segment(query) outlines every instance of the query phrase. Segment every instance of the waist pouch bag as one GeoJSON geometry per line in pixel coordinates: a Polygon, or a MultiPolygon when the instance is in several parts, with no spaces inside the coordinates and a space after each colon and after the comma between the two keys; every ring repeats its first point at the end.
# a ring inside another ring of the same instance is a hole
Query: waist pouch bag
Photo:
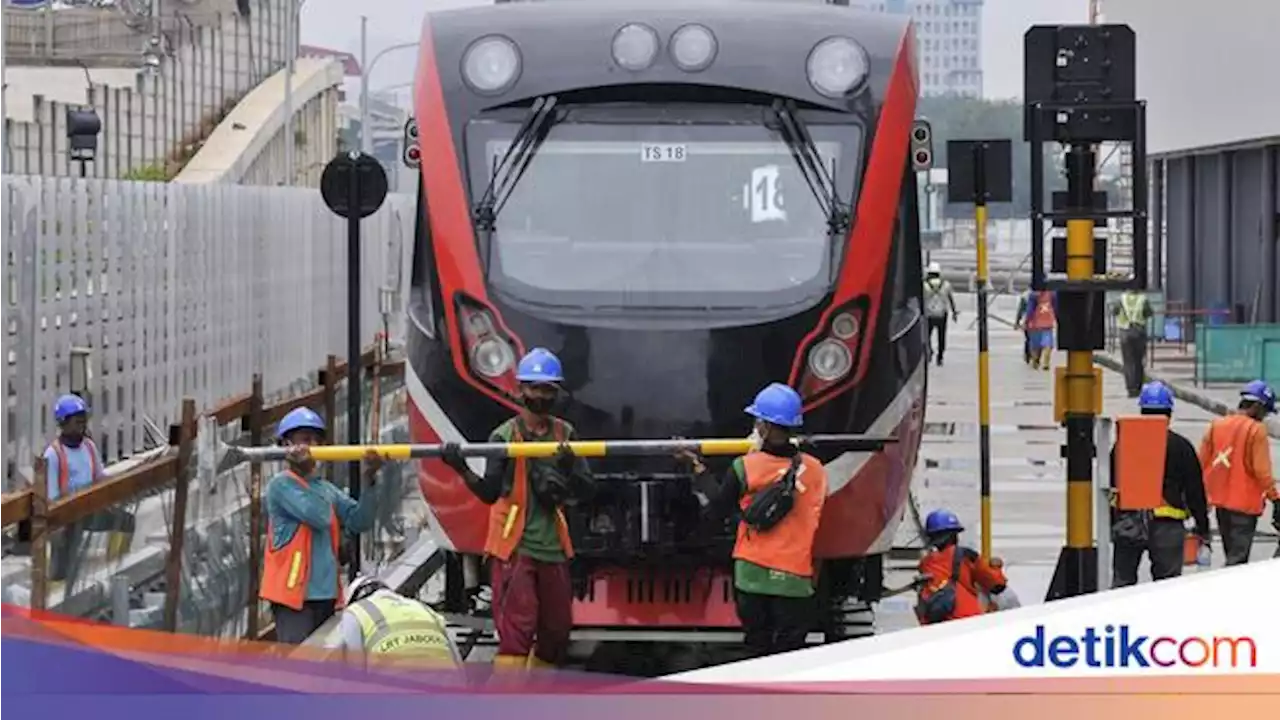
{"type": "Polygon", "coordinates": [[[1149,511],[1123,511],[1118,513],[1118,517],[1112,528],[1112,538],[1114,542],[1121,544],[1143,546],[1147,544],[1149,536],[1149,527],[1153,514],[1149,511]]]}
{"type": "Polygon", "coordinates": [[[782,478],[757,492],[743,514],[743,521],[755,531],[764,532],[776,526],[793,509],[797,473],[800,463],[800,458],[798,454],[792,458],[790,466],[782,478]]]}
{"type": "Polygon", "coordinates": [[[963,548],[957,546],[954,553],[951,574],[946,583],[932,592],[926,595],[928,588],[922,588],[919,594],[917,613],[926,622],[931,624],[945,621],[951,618],[956,608],[956,598],[961,563],[966,554],[963,548]]]}

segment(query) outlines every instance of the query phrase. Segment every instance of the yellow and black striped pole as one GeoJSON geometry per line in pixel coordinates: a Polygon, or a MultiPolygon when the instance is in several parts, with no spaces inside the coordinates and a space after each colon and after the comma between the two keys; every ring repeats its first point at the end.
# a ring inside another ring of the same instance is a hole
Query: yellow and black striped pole
{"type": "MultiPolygon", "coordinates": [[[[991,458],[990,435],[990,403],[988,297],[987,209],[984,193],[979,193],[975,208],[977,259],[977,271],[978,351],[978,375],[980,487],[981,554],[984,559],[991,559],[991,458]]],[[[984,171],[982,153],[978,153],[979,178],[984,171]]]]}
{"type": "MultiPolygon", "coordinates": [[[[581,457],[602,457],[671,455],[682,450],[693,450],[704,456],[742,455],[753,448],[752,439],[673,439],[669,440],[583,440],[565,443],[574,454],[581,457]]],[[[358,461],[371,451],[386,460],[404,460],[439,457],[443,454],[444,444],[371,444],[367,445],[319,445],[310,447],[311,458],[318,462],[347,462],[358,461]]],[[[562,445],[555,442],[514,442],[510,443],[459,443],[459,453],[465,457],[526,458],[545,458],[554,456],[562,445]]],[[[895,442],[897,438],[849,434],[819,434],[799,438],[800,446],[855,452],[871,452],[895,442]]],[[[281,446],[243,447],[225,446],[219,472],[244,462],[257,463],[285,460],[288,448],[281,446]]]]}

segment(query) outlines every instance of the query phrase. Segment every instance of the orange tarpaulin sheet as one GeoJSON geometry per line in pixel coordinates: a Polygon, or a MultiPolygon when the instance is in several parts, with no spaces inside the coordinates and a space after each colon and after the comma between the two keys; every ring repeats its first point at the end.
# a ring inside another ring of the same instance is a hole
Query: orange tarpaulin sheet
{"type": "Polygon", "coordinates": [[[1113,480],[1117,493],[1117,507],[1121,510],[1150,510],[1165,504],[1163,496],[1163,484],[1169,419],[1165,416],[1143,415],[1116,418],[1117,436],[1115,451],[1115,476],[1113,480]]]}

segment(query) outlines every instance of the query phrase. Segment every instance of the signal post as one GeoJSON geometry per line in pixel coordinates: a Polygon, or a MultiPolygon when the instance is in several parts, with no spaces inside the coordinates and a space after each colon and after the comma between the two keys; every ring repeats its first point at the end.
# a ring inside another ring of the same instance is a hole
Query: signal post
{"type": "Polygon", "coordinates": [[[1058,292],[1057,348],[1068,352],[1067,364],[1055,377],[1055,413],[1066,430],[1066,538],[1046,600],[1074,596],[1097,591],[1097,559],[1092,516],[1095,417],[1102,411],[1101,375],[1093,362],[1093,351],[1105,348],[1105,294],[1108,290],[1147,289],[1147,204],[1145,134],[1145,103],[1135,98],[1135,46],[1133,30],[1125,25],[1082,25],[1078,26],[1033,26],[1025,35],[1025,137],[1031,147],[1032,289],[1058,292]],[[1094,146],[1102,142],[1128,142],[1133,146],[1134,207],[1112,210],[1094,192],[1096,157],[1094,146]],[[1127,277],[1106,276],[1106,239],[1094,240],[1094,225],[1112,218],[1133,218],[1133,273],[1127,277]],[[1047,142],[1065,146],[1066,191],[1062,209],[1045,212],[1044,146],[1047,142]],[[1052,267],[1045,271],[1043,239],[1045,221],[1066,224],[1066,237],[1055,238],[1052,267]]]}

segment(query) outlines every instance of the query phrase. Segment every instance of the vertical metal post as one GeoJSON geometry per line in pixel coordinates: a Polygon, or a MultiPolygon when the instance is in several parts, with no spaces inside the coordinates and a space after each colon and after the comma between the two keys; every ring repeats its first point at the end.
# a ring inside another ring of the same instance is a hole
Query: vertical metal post
{"type": "Polygon", "coordinates": [[[185,538],[187,505],[191,462],[196,431],[195,399],[185,398],[182,405],[181,420],[177,435],[178,445],[174,499],[172,511],[170,547],[166,567],[166,586],[163,627],[169,632],[177,632],[178,608],[181,589],[181,573],[185,538]]]}
{"type": "MultiPolygon", "coordinates": [[[[258,639],[260,627],[259,595],[263,553],[262,500],[262,471],[260,462],[250,465],[249,578],[247,597],[247,636],[252,639],[258,639]]],[[[263,443],[263,380],[261,374],[254,374],[252,381],[248,418],[250,445],[257,447],[263,443]]]]}
{"type": "Polygon", "coordinates": [[[128,577],[122,574],[112,575],[110,583],[110,592],[112,611],[112,624],[123,627],[130,627],[130,586],[128,577]]]}
{"type": "MultiPolygon", "coordinates": [[[[31,512],[31,535],[30,539],[31,551],[31,594],[29,606],[32,611],[42,611],[46,608],[49,561],[48,552],[48,484],[47,463],[42,454],[35,458],[33,465],[33,474],[31,512]]],[[[69,544],[64,550],[64,557],[69,559],[69,554],[75,550],[69,544]]],[[[68,593],[72,590],[71,583],[74,579],[68,576],[66,588],[68,593]]]]}
{"type": "MultiPolygon", "coordinates": [[[[1067,522],[1065,582],[1064,589],[1067,597],[1092,592],[1093,578],[1088,576],[1088,556],[1093,548],[1092,508],[1092,467],[1094,459],[1094,370],[1092,350],[1068,349],[1065,377],[1066,389],[1065,423],[1067,434],[1066,457],[1067,483],[1067,522]]],[[[1093,212],[1092,196],[1095,171],[1095,154],[1088,144],[1073,144],[1067,154],[1068,209],[1080,214],[1093,212]]],[[[1068,281],[1088,282],[1094,274],[1094,219],[1067,219],[1066,268],[1068,281]]],[[[1091,315],[1064,319],[1071,323],[1091,323],[1091,315]]],[[[1101,297],[1101,291],[1062,291],[1063,295],[1082,292],[1101,297]]]]}
{"type": "MultiPolygon", "coordinates": [[[[1111,489],[1112,483],[1109,452],[1098,454],[1096,465],[1095,508],[1097,515],[1096,528],[1097,560],[1097,587],[1099,591],[1110,589],[1112,560],[1110,511],[1111,507],[1111,489]]],[[[1098,419],[1096,430],[1096,446],[1106,452],[1111,446],[1112,422],[1110,418],[1103,417],[1098,419]]]]}
{"type": "Polygon", "coordinates": [[[285,124],[285,185],[290,186],[294,184],[294,117],[295,109],[293,103],[293,76],[295,69],[295,51],[294,40],[296,32],[296,23],[300,6],[299,0],[289,0],[288,7],[285,18],[286,30],[285,46],[286,60],[285,89],[285,109],[286,113],[285,124]]]}
{"type": "Polygon", "coordinates": [[[369,128],[368,85],[370,77],[370,68],[367,63],[367,16],[361,15],[360,53],[361,83],[359,102],[360,136],[360,148],[363,153],[370,154],[372,149],[371,134],[369,128]]]}
{"type": "MultiPolygon", "coordinates": [[[[347,432],[349,444],[356,445],[361,443],[361,335],[360,331],[361,291],[361,275],[360,216],[358,210],[361,204],[360,173],[352,171],[348,188],[348,261],[347,265],[348,335],[347,398],[347,432]]],[[[358,502],[361,494],[360,462],[356,461],[348,465],[349,492],[352,498],[358,502]]],[[[360,565],[360,540],[358,534],[352,539],[353,561],[349,576],[354,580],[360,565]]]]}
{"type": "Polygon", "coordinates": [[[978,376],[979,410],[980,477],[981,554],[984,559],[991,559],[991,459],[990,436],[989,361],[988,302],[987,294],[988,278],[986,156],[986,146],[982,143],[974,143],[975,228],[977,255],[977,304],[979,337],[978,376]]]}
{"type": "Polygon", "coordinates": [[[1164,177],[1165,162],[1162,158],[1151,162],[1151,197],[1149,205],[1151,209],[1151,261],[1149,267],[1150,287],[1163,291],[1164,263],[1164,249],[1165,207],[1163,199],[1165,194],[1164,177]]]}

